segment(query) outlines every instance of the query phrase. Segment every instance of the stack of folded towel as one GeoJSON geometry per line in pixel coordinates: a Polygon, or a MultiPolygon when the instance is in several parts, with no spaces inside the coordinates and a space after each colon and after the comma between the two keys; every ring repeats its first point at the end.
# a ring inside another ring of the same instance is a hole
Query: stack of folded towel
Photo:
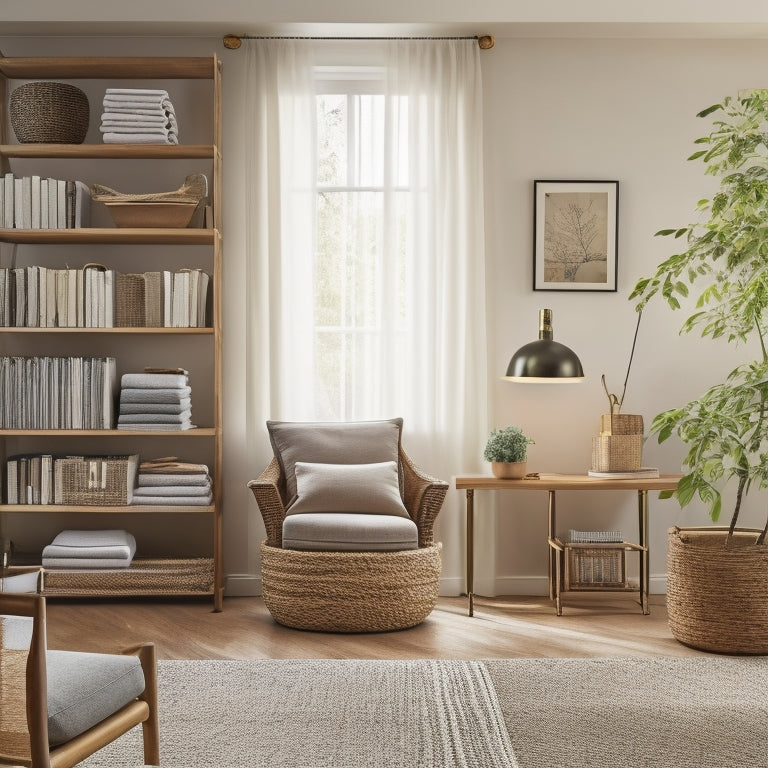
{"type": "Polygon", "coordinates": [[[103,99],[103,110],[100,129],[103,136],[103,142],[109,144],[178,144],[178,127],[174,108],[166,90],[108,88],[103,99]]]}
{"type": "Polygon", "coordinates": [[[148,369],[141,373],[126,373],[121,378],[120,402],[117,429],[122,430],[163,431],[178,431],[191,429],[195,426],[191,422],[191,389],[188,383],[188,371],[181,369],[162,371],[158,369],[148,369]]]}
{"type": "Polygon", "coordinates": [[[138,487],[134,489],[132,504],[159,505],[183,505],[206,506],[212,504],[212,484],[208,467],[203,464],[181,462],[175,457],[165,457],[140,463],[137,483],[138,487]]]}
{"type": "Polygon", "coordinates": [[[43,548],[42,562],[43,568],[129,568],[136,550],[136,542],[133,535],[123,530],[65,530],[58,534],[50,544],[43,548]]]}

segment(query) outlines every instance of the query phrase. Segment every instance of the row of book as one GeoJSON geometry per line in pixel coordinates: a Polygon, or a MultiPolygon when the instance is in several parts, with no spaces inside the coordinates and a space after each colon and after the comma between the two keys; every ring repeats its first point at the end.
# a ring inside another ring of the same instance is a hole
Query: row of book
{"type": "Polygon", "coordinates": [[[90,188],[83,182],[78,180],[58,179],[36,175],[26,176],[16,176],[9,171],[3,177],[0,186],[0,212],[2,212],[2,227],[8,229],[62,229],[88,227],[90,222],[90,188]]]}
{"type": "Polygon", "coordinates": [[[80,268],[51,268],[36,266],[0,268],[0,327],[206,327],[210,276],[199,268],[136,274],[123,274],[99,264],[90,264],[80,268]]]}
{"type": "Polygon", "coordinates": [[[14,357],[0,357],[0,429],[112,429],[115,422],[115,409],[118,387],[116,359],[112,357],[14,357]]]}

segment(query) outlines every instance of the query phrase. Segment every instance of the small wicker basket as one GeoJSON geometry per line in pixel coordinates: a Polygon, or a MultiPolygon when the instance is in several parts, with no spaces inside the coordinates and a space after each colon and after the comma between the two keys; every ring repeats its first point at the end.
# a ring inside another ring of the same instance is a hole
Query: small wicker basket
{"type": "Polygon", "coordinates": [[[81,144],[85,140],[89,124],[89,103],[86,94],[78,88],[68,83],[37,81],[23,84],[11,93],[9,103],[10,121],[17,139],[21,143],[48,143],[81,144]]]}
{"type": "Polygon", "coordinates": [[[132,500],[139,460],[138,454],[122,456],[97,456],[56,458],[55,465],[57,503],[72,505],[129,505],[132,500]]]}

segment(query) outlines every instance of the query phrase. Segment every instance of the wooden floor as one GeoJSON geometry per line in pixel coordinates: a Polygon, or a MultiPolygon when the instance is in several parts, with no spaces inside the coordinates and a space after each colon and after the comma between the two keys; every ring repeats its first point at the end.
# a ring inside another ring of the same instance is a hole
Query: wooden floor
{"type": "Polygon", "coordinates": [[[111,651],[149,639],[156,644],[159,659],[250,658],[350,658],[385,659],[434,658],[475,659],[505,657],[695,656],[704,654],[677,643],[668,630],[664,596],[651,595],[651,615],[643,615],[634,596],[584,593],[564,595],[564,614],[557,618],[549,599],[530,597],[475,598],[475,616],[467,616],[466,598],[441,598],[435,611],[418,627],[391,633],[350,635],[297,631],[275,624],[259,597],[225,598],[223,612],[213,613],[210,601],[92,601],[48,600],[48,648],[90,651],[111,651]]]}

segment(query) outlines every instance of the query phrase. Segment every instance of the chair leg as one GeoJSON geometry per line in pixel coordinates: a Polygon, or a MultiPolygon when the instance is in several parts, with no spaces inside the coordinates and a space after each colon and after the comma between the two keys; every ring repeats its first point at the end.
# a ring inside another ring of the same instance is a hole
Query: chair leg
{"type": "Polygon", "coordinates": [[[137,654],[140,660],[145,680],[145,689],[139,698],[147,702],[149,706],[149,716],[142,724],[144,763],[149,766],[160,766],[159,731],[157,704],[156,654],[154,643],[145,643],[129,651],[137,654]]]}

